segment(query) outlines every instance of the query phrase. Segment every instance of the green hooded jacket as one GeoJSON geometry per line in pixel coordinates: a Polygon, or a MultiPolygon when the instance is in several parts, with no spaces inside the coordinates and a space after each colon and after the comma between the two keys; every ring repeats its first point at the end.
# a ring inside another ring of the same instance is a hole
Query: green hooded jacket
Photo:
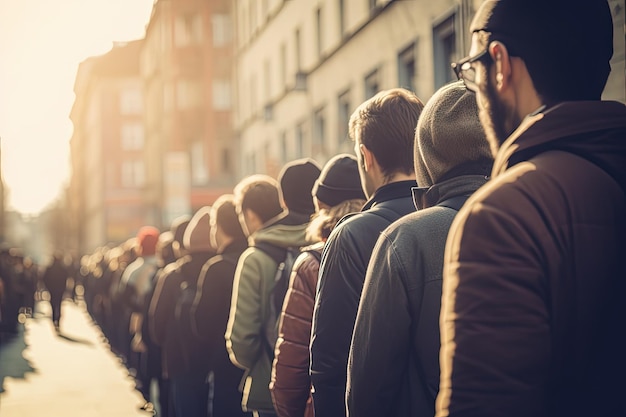
{"type": "Polygon", "coordinates": [[[227,349],[233,363],[246,371],[240,386],[242,393],[242,407],[243,411],[274,412],[269,386],[273,359],[265,346],[263,324],[270,311],[270,295],[278,265],[268,254],[253,246],[261,241],[280,247],[302,247],[310,244],[305,235],[307,224],[295,225],[287,225],[278,223],[282,217],[278,219],[251,235],[249,239],[249,246],[240,257],[235,273],[230,314],[225,336],[227,349]]]}

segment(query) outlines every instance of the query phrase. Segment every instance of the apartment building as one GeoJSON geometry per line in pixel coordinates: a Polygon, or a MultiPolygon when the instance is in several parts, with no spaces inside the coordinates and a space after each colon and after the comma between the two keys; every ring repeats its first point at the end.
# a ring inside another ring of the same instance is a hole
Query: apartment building
{"type": "Polygon", "coordinates": [[[230,9],[230,0],[156,0],[146,31],[144,45],[141,51],[141,70],[146,98],[145,116],[146,138],[146,186],[144,192],[144,202],[149,209],[151,222],[160,227],[168,227],[176,217],[192,213],[204,205],[209,205],[223,193],[232,191],[237,171],[231,118],[232,106],[232,29],[230,9]]]}
{"type": "Polygon", "coordinates": [[[145,184],[143,111],[144,103],[142,84],[139,71],[139,53],[142,41],[138,40],[127,43],[115,44],[110,52],[100,56],[88,58],[79,65],[74,87],[76,98],[70,114],[74,129],[70,144],[72,172],[70,187],[70,227],[78,253],[86,253],[110,242],[121,242],[136,234],[137,230],[148,222],[147,212],[142,201],[142,191],[145,184]]]}
{"type": "MultiPolygon", "coordinates": [[[[348,117],[360,103],[380,90],[400,86],[412,90],[425,102],[439,86],[453,79],[450,63],[466,55],[469,49],[468,26],[481,0],[260,0],[232,0],[236,26],[236,54],[235,83],[237,102],[234,122],[236,133],[240,141],[242,174],[261,172],[275,175],[286,161],[308,155],[322,163],[338,152],[352,152],[352,146],[347,137],[348,117]]],[[[613,70],[604,97],[626,101],[624,62],[624,0],[608,0],[613,10],[616,31],[613,70]]]]}
{"type": "Polygon", "coordinates": [[[338,152],[352,152],[352,145],[347,137],[348,118],[359,104],[380,90],[400,86],[410,89],[425,101],[438,87],[451,80],[454,75],[450,68],[450,62],[462,56],[467,49],[466,27],[473,11],[471,1],[445,0],[435,2],[424,0],[234,0],[237,57],[235,73],[237,102],[235,126],[240,141],[243,175],[261,171],[274,176],[286,161],[309,155],[322,164],[338,152]]]}

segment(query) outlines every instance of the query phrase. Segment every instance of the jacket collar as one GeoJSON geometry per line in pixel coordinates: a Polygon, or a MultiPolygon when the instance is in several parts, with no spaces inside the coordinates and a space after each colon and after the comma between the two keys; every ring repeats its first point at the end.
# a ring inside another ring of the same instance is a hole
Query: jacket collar
{"type": "Polygon", "coordinates": [[[462,195],[469,196],[489,180],[484,175],[463,175],[440,182],[429,187],[412,187],[413,201],[416,209],[420,210],[432,207],[448,199],[462,195]]]}
{"type": "Polygon", "coordinates": [[[505,140],[496,156],[492,173],[493,177],[501,174],[513,164],[515,154],[526,152],[534,148],[549,146],[565,138],[596,131],[617,128],[626,128],[626,108],[622,103],[611,101],[578,101],[576,102],[563,102],[549,108],[543,106],[527,116],[513,133],[505,140]]]}
{"type": "Polygon", "coordinates": [[[417,185],[416,180],[407,180],[405,181],[399,181],[390,183],[382,186],[377,189],[370,199],[366,202],[361,211],[366,211],[383,202],[387,201],[411,196],[411,189],[417,185]]]}

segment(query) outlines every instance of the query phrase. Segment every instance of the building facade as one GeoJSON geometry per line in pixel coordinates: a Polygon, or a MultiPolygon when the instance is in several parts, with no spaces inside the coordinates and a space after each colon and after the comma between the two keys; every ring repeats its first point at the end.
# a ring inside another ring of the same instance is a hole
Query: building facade
{"type": "Polygon", "coordinates": [[[450,62],[462,56],[467,49],[466,28],[472,12],[472,3],[468,1],[443,0],[436,2],[424,0],[405,1],[391,0],[235,0],[234,10],[236,25],[236,65],[235,76],[237,103],[234,127],[241,142],[242,175],[260,172],[275,175],[284,163],[292,159],[308,156],[323,163],[338,152],[354,152],[347,136],[348,120],[354,108],[380,90],[401,86],[413,91],[425,102],[437,87],[453,79],[450,62]]]}
{"type": "Polygon", "coordinates": [[[146,97],[145,120],[146,131],[147,177],[144,200],[150,211],[152,223],[166,228],[179,215],[188,215],[205,205],[209,205],[222,194],[232,190],[237,171],[231,118],[232,108],[232,29],[230,9],[230,0],[156,0],[141,53],[141,70],[146,97]]]}
{"type": "MultiPolygon", "coordinates": [[[[338,152],[353,152],[347,134],[349,116],[360,103],[382,89],[404,87],[414,91],[425,103],[437,88],[455,78],[449,64],[467,55],[470,43],[469,24],[481,0],[309,0],[233,0],[233,11],[236,24],[236,65],[234,78],[237,101],[234,123],[237,136],[240,140],[242,176],[258,172],[275,175],[286,161],[302,157],[312,157],[322,164],[338,152]]],[[[613,71],[605,92],[605,98],[626,101],[624,62],[624,0],[609,0],[613,13],[615,25],[615,54],[612,62],[613,71]]]]}
{"type": "Polygon", "coordinates": [[[144,154],[144,104],[143,89],[139,69],[139,53],[142,40],[121,44],[116,44],[111,51],[101,56],[88,58],[79,65],[74,89],[76,97],[70,116],[75,129],[70,142],[72,173],[70,187],[70,223],[76,246],[81,253],[90,252],[99,246],[112,242],[121,242],[136,234],[139,228],[148,223],[148,213],[144,204],[142,195],[146,180],[144,154]]]}

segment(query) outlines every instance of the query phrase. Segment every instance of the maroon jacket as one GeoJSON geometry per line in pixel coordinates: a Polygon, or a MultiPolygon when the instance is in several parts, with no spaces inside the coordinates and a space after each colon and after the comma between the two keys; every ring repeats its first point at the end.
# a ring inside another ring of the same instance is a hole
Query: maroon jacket
{"type": "Polygon", "coordinates": [[[495,161],[492,180],[471,197],[452,225],[446,248],[441,320],[441,378],[436,416],[563,416],[626,415],[623,397],[626,390],[626,301],[626,261],[626,195],[626,106],[615,102],[568,102],[529,116],[502,146],[495,161]]]}
{"type": "Polygon", "coordinates": [[[299,256],[294,264],[290,285],[284,302],[279,325],[279,337],[276,344],[270,387],[276,411],[279,417],[297,417],[301,416],[314,417],[311,394],[311,382],[309,374],[309,345],[312,320],[321,254],[323,243],[310,247],[310,251],[317,251],[318,257],[313,253],[306,251],[299,256]]]}

